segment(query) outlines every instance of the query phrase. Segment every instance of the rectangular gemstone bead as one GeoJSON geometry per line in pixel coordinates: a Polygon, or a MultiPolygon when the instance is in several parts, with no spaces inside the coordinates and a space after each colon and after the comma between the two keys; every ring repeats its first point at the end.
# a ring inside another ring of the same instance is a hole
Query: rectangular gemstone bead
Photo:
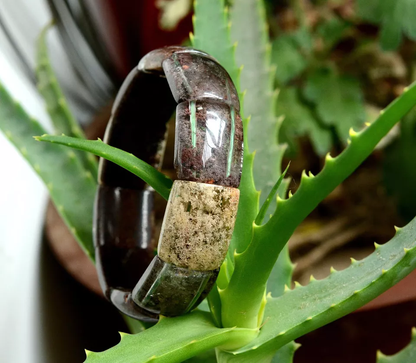
{"type": "Polygon", "coordinates": [[[165,262],[156,256],[151,263],[137,284],[132,293],[133,301],[142,308],[148,311],[166,316],[175,316],[184,314],[196,307],[207,295],[215,282],[218,274],[218,270],[210,271],[196,271],[176,266],[165,262]]]}
{"type": "Polygon", "coordinates": [[[204,101],[181,102],[177,107],[176,112],[175,157],[175,166],[179,179],[226,186],[238,187],[240,182],[242,168],[243,146],[243,130],[241,118],[229,104],[204,101]]]}
{"type": "Polygon", "coordinates": [[[164,261],[178,266],[200,271],[213,270],[219,268],[225,257],[233,231],[238,206],[239,190],[235,188],[207,184],[176,180],[173,185],[165,214],[158,246],[158,255],[164,261]]]}
{"type": "Polygon", "coordinates": [[[182,50],[184,51],[174,53],[168,58],[163,61],[163,68],[174,98],[177,103],[185,101],[201,99],[215,99],[233,106],[239,112],[240,106],[237,92],[234,85],[225,69],[218,63],[211,58],[205,56],[191,51],[182,50]]]}

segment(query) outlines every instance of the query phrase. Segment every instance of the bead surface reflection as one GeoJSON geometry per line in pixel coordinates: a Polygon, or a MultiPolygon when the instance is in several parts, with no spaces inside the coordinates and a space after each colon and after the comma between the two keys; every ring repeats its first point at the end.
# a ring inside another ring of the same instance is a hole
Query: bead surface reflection
{"type": "Polygon", "coordinates": [[[175,168],[177,169],[178,179],[235,187],[239,186],[242,168],[243,146],[243,131],[241,119],[232,106],[223,103],[200,101],[182,102],[177,106],[176,115],[175,158],[175,168]]]}

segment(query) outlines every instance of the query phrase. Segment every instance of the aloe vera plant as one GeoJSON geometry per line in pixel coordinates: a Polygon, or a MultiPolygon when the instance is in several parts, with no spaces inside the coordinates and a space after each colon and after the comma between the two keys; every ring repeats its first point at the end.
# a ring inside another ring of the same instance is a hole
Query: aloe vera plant
{"type": "MultiPolygon", "coordinates": [[[[294,289],[289,289],[293,267],[288,255],[287,242],[296,228],[315,207],[359,166],[388,132],[416,103],[416,83],[411,85],[370,125],[358,133],[351,129],[348,146],[337,158],[327,154],[324,167],[319,174],[303,173],[300,186],[295,194],[285,197],[285,184],[280,169],[284,146],[277,144],[279,121],[274,115],[277,93],[273,88],[274,71],[270,59],[270,47],[266,27],[263,2],[256,0],[238,0],[230,10],[225,9],[223,0],[198,0],[195,4],[193,46],[211,54],[223,64],[233,79],[241,94],[245,139],[243,176],[240,187],[241,197],[235,228],[228,256],[224,262],[216,285],[208,297],[209,311],[201,308],[183,316],[173,318],[161,317],[158,323],[147,329],[137,325],[132,334],[121,333],[120,344],[104,352],[87,352],[87,362],[181,362],[215,348],[217,362],[292,362],[297,346],[295,339],[359,308],[391,287],[416,268],[416,218],[403,228],[399,228],[390,242],[381,246],[376,244],[374,253],[362,261],[353,260],[349,268],[338,272],[333,270],[329,277],[318,281],[312,278],[307,286],[296,285],[294,289]],[[244,26],[249,26],[250,37],[246,37],[244,26]],[[266,211],[273,211],[269,219],[266,211]]],[[[48,105],[57,133],[65,132],[67,136],[45,135],[45,130],[15,103],[4,88],[0,88],[0,128],[22,153],[44,181],[59,212],[80,244],[93,260],[93,252],[91,238],[93,201],[96,185],[94,178],[97,163],[80,151],[86,151],[112,161],[137,175],[167,199],[173,182],[157,170],[130,154],[99,141],[87,141],[74,124],[47,60],[45,36],[42,32],[39,44],[39,69],[40,89],[48,105]]],[[[416,353],[415,337],[404,351],[393,357],[379,355],[378,362],[410,362],[416,353]]]]}

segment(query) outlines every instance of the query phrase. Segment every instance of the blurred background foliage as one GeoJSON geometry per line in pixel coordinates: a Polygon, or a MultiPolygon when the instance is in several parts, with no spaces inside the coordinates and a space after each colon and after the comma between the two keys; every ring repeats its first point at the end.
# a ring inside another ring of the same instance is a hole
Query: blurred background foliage
{"type": "MultiPolygon", "coordinates": [[[[415,80],[416,41],[416,3],[412,0],[385,1],[381,0],[305,0],[272,1],[268,0],[270,32],[273,39],[272,63],[276,64],[276,87],[280,90],[275,115],[285,115],[278,141],[288,143],[287,157],[295,158],[306,152],[321,157],[327,152],[338,153],[345,145],[350,127],[360,131],[365,122],[371,122],[384,107],[402,92],[404,87],[415,80]]],[[[401,218],[407,221],[416,214],[416,161],[416,113],[412,112],[379,146],[381,150],[374,160],[382,171],[382,182],[397,205],[401,218]]]]}

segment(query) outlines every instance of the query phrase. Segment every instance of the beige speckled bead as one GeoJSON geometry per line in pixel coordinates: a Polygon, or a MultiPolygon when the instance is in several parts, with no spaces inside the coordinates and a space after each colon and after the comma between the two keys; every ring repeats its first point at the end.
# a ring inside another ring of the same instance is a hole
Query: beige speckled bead
{"type": "Polygon", "coordinates": [[[219,268],[225,257],[233,231],[239,200],[239,190],[235,188],[180,180],[176,180],[173,185],[165,214],[158,246],[158,255],[163,261],[194,270],[205,271],[219,268]]]}

